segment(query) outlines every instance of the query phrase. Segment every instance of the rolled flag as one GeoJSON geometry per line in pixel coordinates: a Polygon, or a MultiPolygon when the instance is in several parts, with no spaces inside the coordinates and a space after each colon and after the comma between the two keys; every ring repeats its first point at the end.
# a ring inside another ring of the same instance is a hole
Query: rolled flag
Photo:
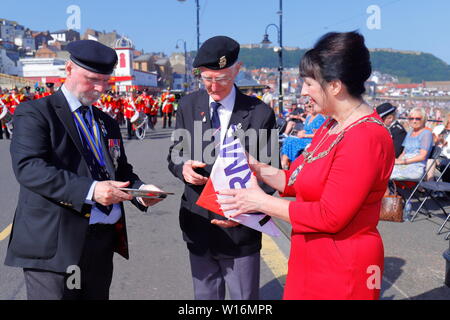
{"type": "MultiPolygon", "coordinates": [[[[245,150],[242,146],[239,140],[232,137],[225,137],[223,144],[221,145],[219,154],[214,164],[209,178],[196,204],[219,215],[227,217],[237,210],[223,211],[220,205],[216,200],[229,197],[231,196],[217,194],[216,191],[227,189],[238,189],[250,187],[250,179],[252,172],[247,161],[245,150]]],[[[230,219],[248,227],[272,236],[280,236],[280,231],[271,218],[272,217],[262,214],[242,214],[230,219]]]]}

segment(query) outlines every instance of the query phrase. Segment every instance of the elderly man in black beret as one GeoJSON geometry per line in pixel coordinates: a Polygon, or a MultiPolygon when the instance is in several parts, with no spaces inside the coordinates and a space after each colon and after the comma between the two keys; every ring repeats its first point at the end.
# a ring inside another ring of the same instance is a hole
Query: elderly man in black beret
{"type": "Polygon", "coordinates": [[[113,119],[92,105],[108,87],[108,81],[117,61],[116,51],[93,40],[83,40],[70,43],[67,48],[71,55],[66,65],[66,81],[59,91],[47,97],[21,104],[16,110],[14,122],[14,135],[10,147],[13,169],[20,186],[20,193],[7,253],[5,265],[23,267],[28,299],[108,299],[113,272],[113,253],[117,252],[128,259],[128,250],[124,208],[122,202],[129,200],[142,211],[160,200],[135,198],[118,188],[126,187],[159,190],[155,186],[145,185],[134,172],[126,157],[119,126],[113,119]]]}
{"type": "MultiPolygon", "coordinates": [[[[200,146],[203,152],[190,154],[178,149],[180,140],[175,140],[169,151],[169,170],[185,184],[185,190],[181,199],[180,224],[189,252],[194,288],[195,299],[225,299],[225,284],[228,286],[230,299],[259,299],[259,289],[261,233],[220,216],[195,204],[209,177],[215,157],[208,161],[207,147],[212,143],[202,139],[203,133],[210,129],[220,132],[220,137],[215,136],[213,140],[219,139],[223,141],[225,133],[233,125],[243,130],[254,130],[257,136],[260,129],[267,129],[267,140],[260,138],[256,144],[261,147],[270,141],[271,129],[276,129],[275,116],[273,110],[257,98],[244,95],[233,83],[239,72],[241,64],[237,61],[240,47],[239,43],[229,37],[217,36],[206,40],[199,50],[193,64],[194,68],[199,68],[204,88],[182,98],[179,103],[176,121],[176,129],[186,129],[190,134],[185,143],[193,147],[200,146]],[[180,162],[171,155],[177,154],[184,160],[180,162]],[[196,129],[201,127],[201,133],[196,129]]],[[[264,191],[274,193],[273,189],[263,185],[264,191]]],[[[249,151],[248,141],[245,146],[249,151]]],[[[255,157],[260,157],[259,151],[255,157]]]]}
{"type": "Polygon", "coordinates": [[[402,145],[407,133],[405,129],[401,123],[396,119],[396,107],[389,103],[383,103],[376,108],[377,112],[382,119],[384,123],[389,129],[394,142],[396,158],[400,156],[403,151],[403,145],[402,145]]]}

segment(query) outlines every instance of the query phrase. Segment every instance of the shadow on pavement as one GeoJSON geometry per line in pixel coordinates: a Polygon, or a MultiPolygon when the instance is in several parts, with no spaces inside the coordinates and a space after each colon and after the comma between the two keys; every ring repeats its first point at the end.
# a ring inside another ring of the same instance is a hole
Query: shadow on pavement
{"type": "Polygon", "coordinates": [[[444,286],[437,288],[413,297],[410,298],[413,300],[450,300],[450,288],[444,285],[444,286]]]}
{"type": "Polygon", "coordinates": [[[401,276],[403,272],[402,268],[406,263],[406,261],[400,258],[394,257],[385,257],[384,262],[384,271],[383,276],[384,280],[382,286],[380,296],[384,300],[393,300],[395,296],[384,296],[385,292],[390,289],[397,279],[401,276]]]}
{"type": "Polygon", "coordinates": [[[285,283],[285,280],[286,276],[282,276],[284,277],[277,278],[270,281],[260,288],[260,300],[281,300],[283,296],[283,290],[284,290],[281,284],[281,283],[285,283]]]}

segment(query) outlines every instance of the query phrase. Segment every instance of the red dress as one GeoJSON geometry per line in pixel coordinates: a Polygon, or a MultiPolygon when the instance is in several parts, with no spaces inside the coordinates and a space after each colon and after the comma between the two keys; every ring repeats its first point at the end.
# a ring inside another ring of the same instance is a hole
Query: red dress
{"type": "MultiPolygon", "coordinates": [[[[393,141],[387,129],[376,123],[364,122],[350,129],[339,143],[325,157],[305,165],[298,175],[294,185],[285,187],[283,196],[295,196],[296,200],[290,203],[289,214],[292,226],[291,247],[285,290],[283,299],[379,299],[381,280],[384,264],[384,252],[382,240],[377,228],[381,203],[395,160],[393,141]]],[[[308,151],[312,151],[330,127],[334,120],[326,122],[317,132],[308,151]]],[[[305,161],[303,155],[294,161],[289,171],[285,171],[287,183],[292,172],[305,161]]],[[[326,150],[338,135],[330,135],[314,155],[326,150]]],[[[381,120],[377,114],[367,115],[381,120]]]]}

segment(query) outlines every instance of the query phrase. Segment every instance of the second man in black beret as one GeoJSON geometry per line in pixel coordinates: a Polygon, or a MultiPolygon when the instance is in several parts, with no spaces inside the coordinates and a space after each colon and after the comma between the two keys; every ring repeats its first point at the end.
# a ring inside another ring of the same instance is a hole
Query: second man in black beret
{"type": "MultiPolygon", "coordinates": [[[[210,175],[215,158],[209,154],[211,141],[203,141],[203,133],[207,130],[219,131],[214,140],[223,141],[227,129],[232,125],[245,131],[253,131],[258,138],[260,129],[267,129],[267,140],[258,139],[256,145],[269,145],[268,152],[264,149],[264,153],[270,155],[270,142],[271,129],[276,129],[275,115],[271,108],[255,97],[246,96],[235,86],[234,82],[241,65],[238,59],[240,45],[234,40],[225,36],[217,36],[206,40],[200,48],[192,66],[199,69],[204,88],[181,98],[176,119],[176,129],[185,129],[191,134],[182,143],[191,147],[182,150],[178,150],[180,140],[176,140],[170,148],[168,159],[170,171],[186,185],[181,201],[180,214],[180,226],[189,251],[195,299],[224,300],[226,286],[229,290],[230,299],[259,299],[261,233],[211,212],[197,205],[195,205],[210,175]],[[187,153],[198,145],[202,146],[202,152],[187,153]],[[184,161],[180,162],[173,154],[179,154],[184,161]],[[199,134],[197,127],[202,129],[199,134]]],[[[273,189],[263,185],[264,192],[273,193],[273,189]]],[[[258,158],[262,155],[258,152],[254,156],[258,158]]],[[[249,150],[248,143],[245,150],[249,150]]]]}

